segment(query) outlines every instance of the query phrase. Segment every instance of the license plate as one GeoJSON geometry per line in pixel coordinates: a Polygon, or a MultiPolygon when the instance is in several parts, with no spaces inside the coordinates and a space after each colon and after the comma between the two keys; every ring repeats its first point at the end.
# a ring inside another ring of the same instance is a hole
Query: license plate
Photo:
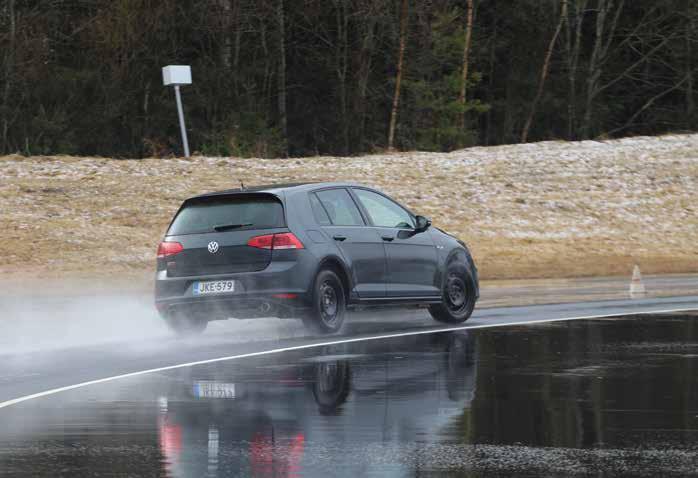
{"type": "Polygon", "coordinates": [[[193,393],[195,397],[200,398],[234,399],[236,395],[234,383],[225,383],[214,381],[198,381],[193,383],[193,393]]]}
{"type": "Polygon", "coordinates": [[[192,287],[193,295],[203,295],[214,294],[231,293],[235,291],[235,281],[231,280],[221,280],[219,281],[208,281],[194,282],[192,287]]]}

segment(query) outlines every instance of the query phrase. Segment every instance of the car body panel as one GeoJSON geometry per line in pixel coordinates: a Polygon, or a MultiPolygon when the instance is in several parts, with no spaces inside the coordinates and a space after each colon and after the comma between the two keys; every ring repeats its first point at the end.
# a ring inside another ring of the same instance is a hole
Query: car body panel
{"type": "Polygon", "coordinates": [[[384,243],[388,266],[388,297],[413,297],[417,298],[428,297],[439,297],[440,293],[439,266],[437,251],[431,236],[425,233],[413,233],[404,229],[388,228],[376,228],[381,237],[392,238],[384,243]]]}
{"type": "Polygon", "coordinates": [[[354,289],[361,299],[384,297],[386,293],[387,269],[385,248],[377,231],[373,228],[340,226],[323,226],[322,230],[330,240],[334,241],[351,272],[354,289]]]}

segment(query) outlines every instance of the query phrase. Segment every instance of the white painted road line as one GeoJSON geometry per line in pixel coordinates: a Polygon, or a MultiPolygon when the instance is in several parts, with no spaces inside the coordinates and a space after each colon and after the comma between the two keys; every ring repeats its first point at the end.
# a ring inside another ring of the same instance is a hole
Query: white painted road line
{"type": "Polygon", "coordinates": [[[455,331],[494,328],[510,326],[530,325],[577,320],[586,320],[615,317],[677,313],[682,312],[698,311],[698,307],[663,310],[652,310],[570,317],[532,320],[526,321],[476,325],[414,331],[363,337],[350,338],[281,348],[190,362],[132,372],[61,387],[8,400],[0,403],[0,409],[35,399],[93,385],[154,373],[220,362],[314,348],[366,341],[381,340],[411,336],[455,331]]]}

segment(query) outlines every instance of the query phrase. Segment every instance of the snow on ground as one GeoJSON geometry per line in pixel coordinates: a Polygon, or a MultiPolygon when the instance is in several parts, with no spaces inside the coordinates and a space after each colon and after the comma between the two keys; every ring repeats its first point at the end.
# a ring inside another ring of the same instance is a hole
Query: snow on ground
{"type": "Polygon", "coordinates": [[[698,271],[698,135],[673,135],[658,137],[639,137],[608,141],[546,142],[520,145],[472,148],[448,153],[412,152],[351,157],[316,157],[281,160],[197,157],[190,159],[118,160],[103,158],[0,156],[0,163],[0,271],[4,276],[104,272],[127,275],[151,269],[157,244],[181,201],[189,195],[239,186],[294,181],[352,180],[380,188],[421,214],[432,217],[435,225],[460,236],[470,244],[485,278],[557,277],[626,274],[636,262],[649,272],[689,272],[698,271]]]}

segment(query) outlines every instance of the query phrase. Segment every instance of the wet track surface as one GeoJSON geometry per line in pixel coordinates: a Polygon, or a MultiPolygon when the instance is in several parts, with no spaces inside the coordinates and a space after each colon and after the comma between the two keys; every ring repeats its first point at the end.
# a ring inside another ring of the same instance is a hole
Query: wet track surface
{"type": "MultiPolygon", "coordinates": [[[[293,347],[304,347],[338,340],[371,338],[377,336],[410,333],[428,333],[448,328],[432,320],[425,310],[397,311],[384,310],[352,314],[349,318],[342,333],[338,335],[317,337],[309,336],[298,320],[258,320],[213,322],[203,336],[189,339],[177,339],[163,327],[159,319],[155,319],[160,328],[139,338],[139,325],[133,326],[135,334],[131,340],[99,341],[92,345],[69,346],[59,349],[31,349],[24,353],[0,354],[3,364],[0,374],[0,410],[6,401],[49,390],[113,376],[157,368],[293,347]]],[[[698,296],[684,297],[602,301],[531,306],[477,309],[472,318],[458,327],[486,327],[576,317],[601,316],[639,312],[692,309],[698,308],[698,296]]],[[[115,317],[114,322],[128,319],[127,315],[115,317]]],[[[95,310],[94,315],[99,316],[101,311],[95,310]]],[[[103,339],[102,334],[95,339],[103,339]]]]}
{"type": "MultiPolygon", "coordinates": [[[[182,368],[81,388],[0,409],[0,475],[65,476],[557,476],[581,475],[612,476],[650,476],[695,475],[698,464],[698,315],[688,313],[621,317],[442,332],[324,346],[182,368]]],[[[355,323],[352,336],[374,333],[375,321],[355,323]]],[[[511,321],[511,311],[490,309],[489,323],[500,313],[511,321]]],[[[602,307],[598,310],[617,310],[618,304],[602,307]]],[[[537,309],[538,317],[553,311],[537,309]]],[[[184,344],[182,354],[196,345],[184,344]]]]}

